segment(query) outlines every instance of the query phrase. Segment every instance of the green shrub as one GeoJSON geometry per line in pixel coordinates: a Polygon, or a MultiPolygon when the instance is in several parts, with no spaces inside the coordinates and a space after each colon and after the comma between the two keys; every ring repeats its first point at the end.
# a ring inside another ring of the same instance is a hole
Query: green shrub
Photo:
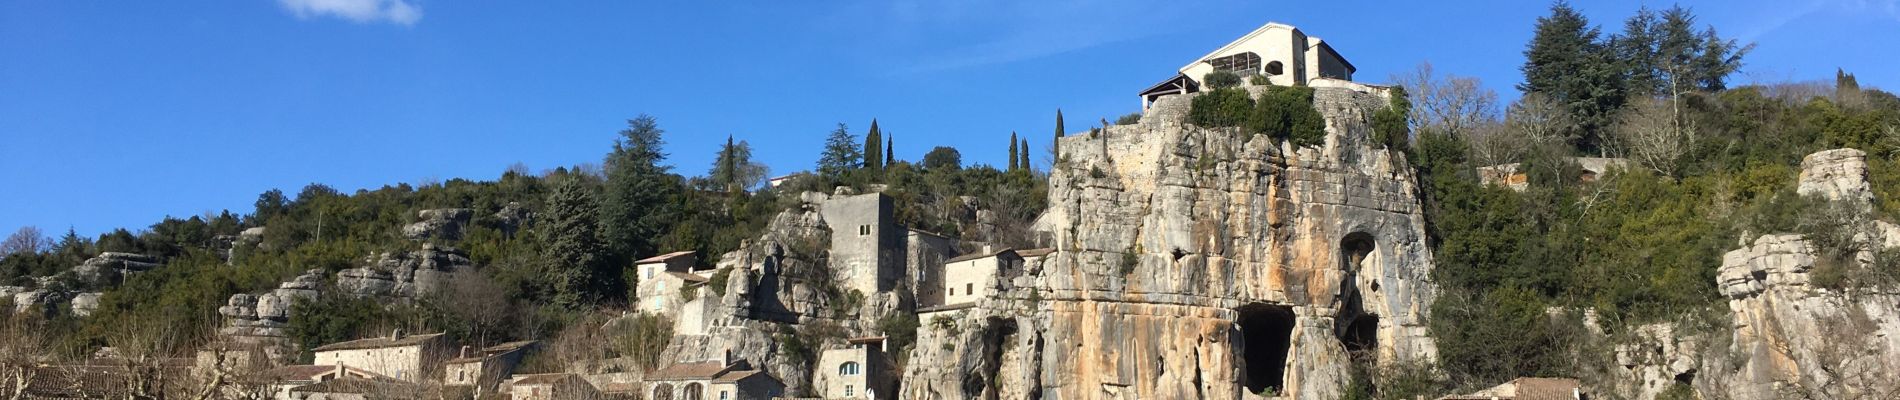
{"type": "Polygon", "coordinates": [[[1131,125],[1139,123],[1142,117],[1141,112],[1135,112],[1118,117],[1115,122],[1115,125],[1131,125]]]}
{"type": "Polygon", "coordinates": [[[1194,98],[1191,103],[1187,122],[1204,127],[1235,127],[1248,125],[1255,117],[1255,104],[1246,91],[1234,88],[1229,88],[1207,92],[1194,98]]]}
{"type": "Polygon", "coordinates": [[[1311,146],[1323,144],[1325,135],[1325,123],[1324,118],[1313,105],[1314,90],[1310,87],[1294,86],[1292,87],[1272,87],[1255,106],[1255,117],[1248,120],[1250,131],[1257,133],[1265,133],[1276,139],[1290,141],[1297,146],[1311,146]]]}
{"type": "Polygon", "coordinates": [[[722,297],[725,295],[731,274],[731,268],[719,268],[710,278],[707,284],[717,295],[722,297]]]}
{"type": "Polygon", "coordinates": [[[1217,90],[1231,88],[1238,86],[1242,83],[1242,78],[1238,75],[1232,72],[1226,71],[1216,71],[1204,75],[1202,83],[1206,86],[1217,90]]]}
{"type": "Polygon", "coordinates": [[[1263,86],[1272,85],[1268,77],[1264,75],[1255,74],[1250,76],[1248,80],[1250,84],[1255,85],[1263,86]]]}

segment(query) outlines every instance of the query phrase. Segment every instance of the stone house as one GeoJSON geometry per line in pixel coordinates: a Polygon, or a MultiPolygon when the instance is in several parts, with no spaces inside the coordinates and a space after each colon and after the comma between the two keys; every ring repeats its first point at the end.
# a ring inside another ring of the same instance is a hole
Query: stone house
{"type": "Polygon", "coordinates": [[[693,251],[678,251],[635,261],[636,272],[639,278],[637,292],[640,311],[657,315],[676,316],[685,301],[680,294],[683,287],[694,285],[702,285],[708,281],[713,271],[711,268],[700,268],[697,264],[697,259],[693,251]]]}
{"type": "Polygon", "coordinates": [[[469,354],[469,348],[464,346],[458,358],[447,361],[444,367],[444,384],[454,386],[459,385],[472,387],[477,395],[495,392],[500,383],[509,379],[523,358],[538,347],[538,342],[530,340],[505,343],[481,349],[478,354],[469,354]]]}
{"type": "Polygon", "coordinates": [[[942,288],[945,294],[941,305],[951,305],[973,303],[993,293],[1002,282],[999,278],[1005,279],[1019,273],[1023,264],[1023,258],[1013,248],[1004,250],[973,253],[946,260],[943,266],[944,284],[942,288]]]}
{"type": "MultiPolygon", "coordinates": [[[[1526,190],[1529,184],[1527,173],[1518,170],[1520,163],[1511,163],[1476,168],[1483,184],[1504,186],[1520,192],[1526,190]]],[[[1594,182],[1601,176],[1610,173],[1612,169],[1626,168],[1630,165],[1628,159],[1616,158],[1570,157],[1569,160],[1575,162],[1581,169],[1578,179],[1581,182],[1594,182]]]]}
{"type": "MultiPolygon", "coordinates": [[[[277,399],[289,399],[294,398],[292,390],[301,387],[341,379],[388,379],[374,373],[350,367],[331,365],[291,365],[269,369],[258,375],[266,383],[270,395],[277,399]]],[[[244,397],[240,394],[234,397],[244,397]]]]}
{"type": "Polygon", "coordinates": [[[1205,75],[1216,71],[1232,72],[1246,79],[1251,76],[1264,76],[1270,84],[1279,86],[1312,85],[1320,80],[1350,81],[1356,68],[1321,38],[1308,36],[1296,27],[1275,22],[1270,22],[1178,69],[1178,74],[1141,92],[1143,108],[1146,109],[1162,96],[1197,92],[1201,91],[1205,75]]]}
{"type": "Polygon", "coordinates": [[[881,395],[887,398],[896,395],[896,384],[899,377],[894,374],[894,362],[883,350],[887,341],[886,337],[848,338],[846,347],[826,350],[821,353],[814,376],[814,386],[825,399],[868,399],[881,395]]]}
{"type": "Polygon", "coordinates": [[[753,368],[746,361],[727,358],[728,359],[690,363],[677,363],[653,372],[646,377],[646,388],[642,393],[649,400],[765,400],[780,396],[784,391],[784,384],[769,374],[753,368]]]}
{"type": "Polygon", "coordinates": [[[906,264],[910,266],[911,286],[914,291],[914,296],[916,304],[943,304],[943,271],[941,267],[946,259],[955,254],[957,240],[938,234],[910,228],[906,240],[906,264]]]}
{"type": "Polygon", "coordinates": [[[899,249],[905,248],[903,242],[911,232],[896,224],[892,199],[880,193],[834,197],[824,202],[820,210],[822,217],[831,230],[830,265],[836,277],[845,281],[844,290],[855,290],[867,296],[892,290],[906,275],[899,249]]]}
{"type": "Polygon", "coordinates": [[[360,369],[397,380],[417,383],[434,380],[441,370],[442,364],[454,354],[445,336],[441,333],[406,336],[398,329],[389,336],[363,339],[324,345],[314,349],[314,365],[350,367],[360,369]]]}
{"type": "Polygon", "coordinates": [[[600,394],[595,387],[580,376],[572,373],[550,373],[544,374],[524,375],[515,379],[511,385],[511,398],[515,400],[580,400],[601,398],[600,394]]]}

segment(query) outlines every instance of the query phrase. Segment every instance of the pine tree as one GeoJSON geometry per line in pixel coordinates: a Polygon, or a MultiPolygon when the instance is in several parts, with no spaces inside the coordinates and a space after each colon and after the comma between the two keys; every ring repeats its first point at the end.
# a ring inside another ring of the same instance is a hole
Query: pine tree
{"type": "Polygon", "coordinates": [[[1018,161],[1019,157],[1018,138],[1016,132],[1012,131],[1008,153],[1008,166],[1006,171],[1014,171],[1019,168],[1018,161]]]}
{"type": "Polygon", "coordinates": [[[863,153],[857,142],[857,138],[848,131],[848,127],[843,123],[839,123],[836,129],[830,133],[826,140],[824,148],[816,167],[819,173],[828,178],[835,179],[860,166],[863,153]]]}
{"type": "Polygon", "coordinates": [[[894,140],[887,134],[884,148],[885,152],[884,166],[889,166],[895,162],[894,155],[894,140]]]}
{"type": "Polygon", "coordinates": [[[862,157],[863,167],[874,171],[881,171],[883,162],[880,157],[883,152],[880,147],[883,143],[882,136],[876,118],[871,123],[870,131],[866,134],[863,148],[862,157]]]}
{"type": "Polygon", "coordinates": [[[1644,5],[1631,17],[1625,21],[1625,27],[1622,34],[1612,39],[1612,48],[1623,67],[1623,78],[1632,96],[1648,95],[1661,92],[1659,78],[1656,74],[1657,69],[1656,28],[1658,23],[1655,12],[1644,5]]]}
{"type": "Polygon", "coordinates": [[[1019,163],[1019,168],[1026,172],[1033,172],[1033,170],[1030,155],[1029,144],[1026,138],[1019,141],[1021,142],[1019,153],[1020,159],[1019,163]]]}
{"type": "Polygon", "coordinates": [[[680,181],[663,162],[667,155],[661,151],[663,130],[658,127],[656,118],[643,114],[628,122],[628,128],[619,132],[621,136],[604,162],[606,178],[600,209],[600,228],[606,246],[617,262],[627,261],[657,252],[656,241],[677,218],[678,211],[671,200],[680,192],[680,181]]]}
{"type": "Polygon", "coordinates": [[[1588,20],[1566,2],[1560,0],[1552,5],[1551,14],[1538,19],[1533,39],[1525,51],[1526,61],[1521,68],[1526,80],[1517,87],[1524,92],[1541,94],[1563,105],[1578,124],[1582,135],[1573,139],[1573,146],[1585,154],[1597,154],[1601,152],[1603,130],[1612,122],[1614,111],[1621,107],[1623,100],[1618,68],[1603,44],[1599,43],[1600,31],[1589,24],[1588,20]]]}
{"type": "Polygon", "coordinates": [[[591,191],[580,178],[569,177],[558,183],[547,199],[545,228],[537,229],[543,233],[542,261],[545,281],[554,291],[553,303],[573,309],[579,309],[597,299],[599,294],[611,287],[603,278],[615,276],[606,272],[606,248],[600,241],[596,215],[597,204],[591,191]]]}

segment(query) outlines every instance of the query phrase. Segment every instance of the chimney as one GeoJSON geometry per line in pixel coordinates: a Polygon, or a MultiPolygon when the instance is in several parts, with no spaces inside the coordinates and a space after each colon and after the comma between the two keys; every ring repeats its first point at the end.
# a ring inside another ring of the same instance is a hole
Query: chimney
{"type": "Polygon", "coordinates": [[[345,374],[345,366],[340,362],[335,365],[334,372],[332,379],[338,379],[346,377],[345,374]]]}
{"type": "Polygon", "coordinates": [[[403,338],[403,331],[399,328],[392,329],[390,337],[391,340],[399,340],[403,338]]]}
{"type": "Polygon", "coordinates": [[[731,349],[726,349],[722,355],[722,366],[731,366],[734,362],[734,358],[731,349]]]}

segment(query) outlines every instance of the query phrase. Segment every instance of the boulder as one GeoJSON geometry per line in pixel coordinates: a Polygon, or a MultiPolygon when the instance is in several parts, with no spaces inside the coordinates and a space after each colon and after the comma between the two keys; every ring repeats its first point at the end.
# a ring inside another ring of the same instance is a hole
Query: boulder
{"type": "Polygon", "coordinates": [[[97,308],[99,304],[99,300],[102,295],[100,292],[89,292],[85,293],[80,293],[73,296],[70,306],[73,314],[81,317],[90,316],[97,308]]]}
{"type": "Polygon", "coordinates": [[[402,232],[405,238],[413,240],[437,239],[450,240],[460,240],[462,233],[462,229],[469,221],[473,214],[472,210],[464,208],[450,208],[448,209],[434,209],[422,210],[418,212],[418,217],[422,220],[403,227],[402,232]]]}
{"type": "Polygon", "coordinates": [[[1798,181],[1797,193],[1804,195],[1816,195],[1830,200],[1850,202],[1864,210],[1871,205],[1874,196],[1867,178],[1867,169],[1864,152],[1850,148],[1843,148],[1812,153],[1803,158],[1802,167],[1798,181]]]}

